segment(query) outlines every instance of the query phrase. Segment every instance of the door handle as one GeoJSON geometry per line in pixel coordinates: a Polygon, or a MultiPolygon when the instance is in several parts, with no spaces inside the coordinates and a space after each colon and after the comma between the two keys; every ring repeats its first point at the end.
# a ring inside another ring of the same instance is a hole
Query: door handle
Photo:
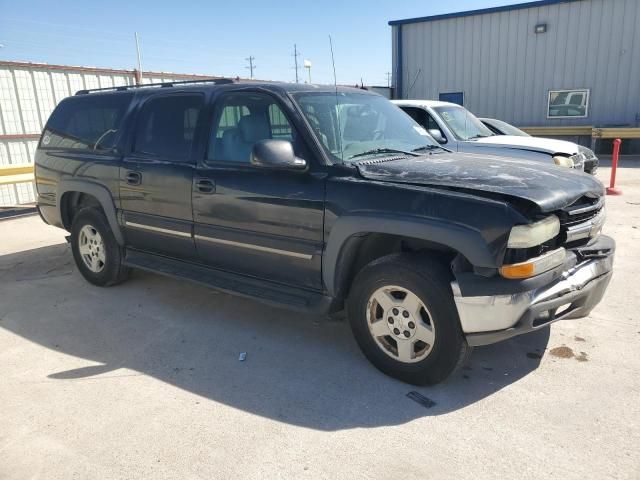
{"type": "Polygon", "coordinates": [[[213,180],[207,179],[197,179],[195,182],[195,187],[197,191],[201,193],[210,194],[215,193],[216,188],[213,180]]]}
{"type": "Polygon", "coordinates": [[[142,180],[142,176],[140,172],[130,171],[128,171],[126,175],[126,182],[131,185],[140,185],[142,180]]]}

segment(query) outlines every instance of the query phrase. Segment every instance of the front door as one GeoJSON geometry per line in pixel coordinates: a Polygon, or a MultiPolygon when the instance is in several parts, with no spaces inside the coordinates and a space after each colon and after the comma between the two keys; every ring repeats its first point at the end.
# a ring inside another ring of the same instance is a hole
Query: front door
{"type": "Polygon", "coordinates": [[[141,250],[181,258],[196,258],[196,252],[192,232],[193,225],[192,204],[192,187],[194,167],[194,146],[196,142],[197,128],[204,101],[204,94],[196,93],[155,94],[146,99],[139,110],[130,154],[124,158],[120,171],[120,197],[128,246],[141,250]]]}
{"type": "Polygon", "coordinates": [[[279,101],[269,93],[244,91],[227,93],[218,98],[214,110],[208,150],[197,168],[194,184],[194,230],[196,246],[203,262],[217,268],[286,284],[317,289],[321,288],[321,257],[323,242],[323,229],[325,176],[313,161],[303,140],[293,127],[279,101]],[[305,159],[310,166],[308,171],[300,172],[270,170],[251,166],[250,161],[251,149],[256,142],[265,139],[282,139],[291,141],[297,156],[305,159]]]}

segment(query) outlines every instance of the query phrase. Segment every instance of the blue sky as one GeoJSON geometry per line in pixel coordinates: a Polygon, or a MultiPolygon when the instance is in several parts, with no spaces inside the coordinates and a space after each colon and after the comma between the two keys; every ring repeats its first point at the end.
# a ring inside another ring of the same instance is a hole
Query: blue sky
{"type": "MultiPolygon", "coordinates": [[[[333,38],[338,83],[349,84],[362,81],[368,85],[386,85],[386,72],[391,71],[391,27],[386,23],[390,20],[438,14],[515,3],[519,1],[471,0],[428,1],[422,0],[357,2],[342,0],[284,2],[270,1],[160,1],[111,0],[99,2],[83,1],[34,1],[0,0],[0,59],[131,69],[136,65],[134,32],[138,31],[141,43],[143,69],[234,76],[249,76],[246,57],[253,55],[256,59],[255,78],[293,82],[295,78],[293,44],[297,44],[302,58],[312,61],[312,79],[314,83],[333,83],[328,35],[333,38]]],[[[306,79],[306,71],[300,68],[300,77],[306,79]]]]}

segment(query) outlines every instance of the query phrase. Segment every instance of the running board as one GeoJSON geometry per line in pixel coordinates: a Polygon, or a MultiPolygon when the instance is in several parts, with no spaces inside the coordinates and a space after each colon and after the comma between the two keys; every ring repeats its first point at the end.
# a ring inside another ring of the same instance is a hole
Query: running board
{"type": "Polygon", "coordinates": [[[223,271],[196,264],[147,253],[127,248],[124,261],[125,265],[175,278],[184,279],[205,285],[216,290],[257,300],[272,305],[301,311],[325,314],[335,310],[331,297],[312,291],[278,284],[238,274],[223,271]]]}

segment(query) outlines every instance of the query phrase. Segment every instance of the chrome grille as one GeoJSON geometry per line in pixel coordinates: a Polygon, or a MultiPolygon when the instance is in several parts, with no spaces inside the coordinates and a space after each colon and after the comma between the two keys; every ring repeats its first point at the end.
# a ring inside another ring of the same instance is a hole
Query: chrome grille
{"type": "Polygon", "coordinates": [[[561,229],[562,243],[571,243],[582,240],[587,240],[598,234],[603,225],[605,216],[604,205],[604,197],[596,199],[585,199],[559,212],[558,213],[561,229]]]}

